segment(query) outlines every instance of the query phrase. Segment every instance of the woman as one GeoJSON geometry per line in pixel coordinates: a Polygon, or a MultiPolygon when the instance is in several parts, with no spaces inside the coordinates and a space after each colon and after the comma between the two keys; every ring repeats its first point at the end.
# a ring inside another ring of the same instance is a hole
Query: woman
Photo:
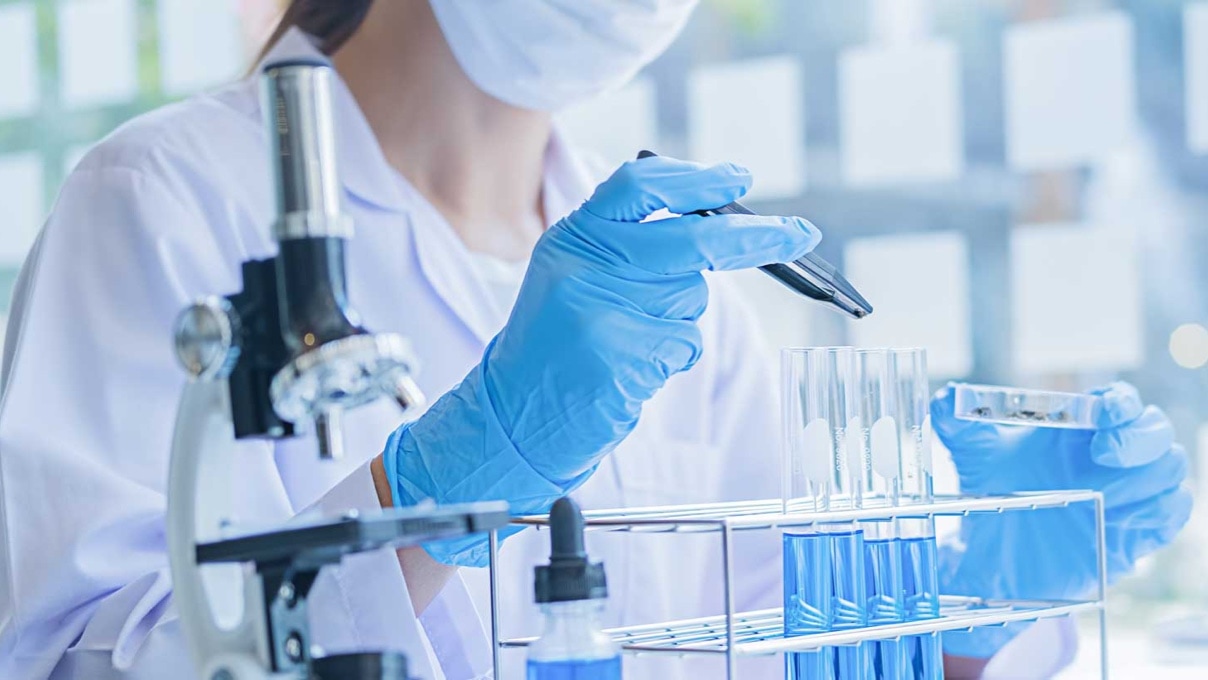
{"type": "MultiPolygon", "coordinates": [[[[345,462],[320,464],[311,442],[247,443],[247,467],[233,473],[246,522],[280,522],[310,506],[330,512],[420,501],[509,500],[517,512],[537,511],[566,491],[596,507],[776,497],[775,387],[763,367],[753,319],[724,279],[706,289],[700,270],[744,267],[797,257],[817,244],[816,230],[799,220],[680,218],[654,226],[637,223],[659,207],[680,213],[725,203],[743,194],[751,179],[733,165],[704,168],[666,159],[630,164],[593,193],[597,174],[553,130],[548,112],[623,82],[661,52],[687,20],[696,0],[346,1],[294,0],[267,52],[266,60],[327,54],[341,77],[334,100],[346,205],[359,230],[349,249],[350,294],[367,327],[410,337],[423,363],[421,388],[442,398],[418,422],[403,427],[389,404],[348,414],[345,462]]],[[[0,427],[10,585],[0,643],[0,677],[179,677],[187,662],[172,610],[163,537],[164,486],[175,401],[184,379],[170,355],[170,321],[195,295],[239,290],[238,263],[270,254],[271,195],[255,78],[136,119],[93,150],[68,181],[21,278],[9,336],[0,427]]],[[[330,651],[371,648],[404,650],[424,677],[484,678],[490,657],[474,607],[454,567],[482,565],[482,543],[464,541],[350,559],[321,578],[312,598],[316,639],[330,651]]],[[[707,538],[671,544],[625,537],[592,545],[609,566],[615,620],[647,621],[717,612],[719,591],[707,538]]],[[[539,559],[541,541],[521,534],[506,544],[505,632],[522,632],[530,574],[522,562],[539,559]]],[[[776,601],[779,590],[775,542],[739,546],[743,608],[776,601]]],[[[1177,457],[1166,438],[1130,436],[1139,410],[1106,425],[1122,443],[1111,450],[1141,451],[1146,462],[1177,457]]],[[[677,677],[684,667],[643,661],[628,668],[629,677],[677,677]]],[[[978,432],[975,443],[1011,463],[1013,452],[996,432],[978,432]]],[[[967,649],[977,669],[1006,641],[997,639],[967,649]]],[[[1182,526],[1181,508],[1162,508],[1163,527],[1182,526]]]]}

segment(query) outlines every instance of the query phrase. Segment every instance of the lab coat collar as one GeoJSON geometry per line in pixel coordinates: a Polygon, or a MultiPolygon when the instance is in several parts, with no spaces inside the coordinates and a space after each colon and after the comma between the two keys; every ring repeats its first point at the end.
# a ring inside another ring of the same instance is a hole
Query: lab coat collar
{"type": "MultiPolygon", "coordinates": [[[[336,77],[333,95],[340,174],[346,190],[365,202],[383,209],[406,214],[411,223],[411,232],[421,271],[445,304],[450,308],[484,346],[506,322],[506,318],[500,318],[492,297],[471,261],[469,251],[442,215],[388,163],[361,109],[341,78],[336,77]]],[[[595,182],[588,165],[576,155],[555,127],[545,154],[543,205],[548,227],[577,207],[588,195],[595,182]]],[[[306,58],[330,61],[318,48],[315,39],[294,27],[286,32],[258,65],[257,74],[265,64],[276,60],[306,58]]]]}
{"type": "MultiPolygon", "coordinates": [[[[397,174],[387,161],[367,120],[346,84],[338,75],[334,80],[333,100],[339,170],[344,187],[348,192],[373,205],[392,211],[402,211],[407,206],[394,178],[397,174]]],[[[320,51],[315,40],[298,28],[290,28],[257,65],[256,78],[264,65],[278,60],[305,58],[322,60],[330,64],[330,59],[320,51]]]]}
{"type": "Polygon", "coordinates": [[[545,159],[545,180],[543,196],[547,228],[575,209],[588,198],[596,186],[605,179],[604,166],[600,163],[592,163],[570,143],[556,121],[555,122],[545,159]]]}
{"type": "MultiPolygon", "coordinates": [[[[501,317],[493,296],[471,260],[472,255],[445,218],[412,186],[400,175],[394,174],[405,202],[412,207],[407,214],[412,223],[411,232],[419,266],[436,293],[466,326],[484,347],[502,327],[508,318],[501,317]]],[[[578,207],[595,185],[590,171],[555,129],[545,152],[542,198],[547,228],[578,207]]]]}

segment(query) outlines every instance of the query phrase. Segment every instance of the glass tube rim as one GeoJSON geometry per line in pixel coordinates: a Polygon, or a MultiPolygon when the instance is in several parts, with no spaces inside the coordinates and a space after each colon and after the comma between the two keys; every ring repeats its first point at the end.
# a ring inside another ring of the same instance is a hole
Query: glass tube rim
{"type": "Polygon", "coordinates": [[[800,346],[784,347],[780,350],[782,354],[830,353],[836,353],[842,351],[857,351],[856,347],[848,345],[846,346],[816,346],[804,347],[800,346]]]}

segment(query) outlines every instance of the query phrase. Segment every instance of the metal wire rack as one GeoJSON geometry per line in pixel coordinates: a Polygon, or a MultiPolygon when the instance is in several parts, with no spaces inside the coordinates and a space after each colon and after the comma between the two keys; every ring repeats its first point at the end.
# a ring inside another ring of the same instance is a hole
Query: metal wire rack
{"type": "MultiPolygon", "coordinates": [[[[806,508],[788,507],[779,500],[641,508],[585,512],[587,531],[686,533],[714,532],[720,536],[725,612],[719,616],[627,626],[608,631],[620,646],[629,653],[686,655],[693,654],[724,656],[728,679],[737,678],[735,664],[737,657],[790,653],[862,642],[1060,617],[1085,612],[1097,612],[1099,621],[1102,678],[1107,679],[1106,577],[1105,544],[1102,495],[1089,491],[1031,492],[991,497],[938,496],[931,503],[819,512],[806,508]],[[1096,548],[1099,568],[1098,588],[1090,600],[1055,600],[1001,601],[967,597],[942,596],[939,618],[788,637],[784,636],[782,611],[773,609],[742,613],[735,611],[732,590],[732,533],[738,531],[771,530],[853,521],[970,515],[976,513],[1023,512],[1067,506],[1078,503],[1094,504],[1096,519],[1096,548]]],[[[500,678],[499,650],[525,646],[536,638],[500,639],[496,591],[497,535],[492,533],[490,544],[490,572],[496,678],[500,678]]],[[[512,524],[540,529],[549,523],[546,516],[515,518],[512,524]]]]}
{"type": "MultiPolygon", "coordinates": [[[[849,645],[872,639],[887,640],[916,635],[1064,616],[1097,609],[1097,604],[1090,601],[997,601],[955,596],[942,596],[940,617],[936,619],[872,626],[857,630],[836,631],[791,637],[784,637],[782,611],[777,608],[737,614],[735,618],[735,655],[752,656],[815,650],[824,647],[849,645]]],[[[715,616],[674,622],[613,628],[607,631],[624,650],[637,653],[668,653],[679,655],[690,653],[726,654],[726,616],[715,616]]],[[[537,637],[503,640],[499,643],[506,648],[525,647],[537,637]]]]}

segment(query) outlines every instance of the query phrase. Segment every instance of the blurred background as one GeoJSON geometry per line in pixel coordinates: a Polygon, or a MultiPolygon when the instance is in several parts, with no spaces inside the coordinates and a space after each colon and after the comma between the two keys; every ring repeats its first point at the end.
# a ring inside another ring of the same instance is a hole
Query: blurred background
{"type": "MultiPolygon", "coordinates": [[[[1081,390],[1123,376],[1169,413],[1195,462],[1199,485],[1208,485],[1208,225],[1208,0],[703,0],[703,6],[675,45],[632,84],[559,116],[565,133],[603,156],[619,163],[643,147],[703,161],[730,160],[749,165],[758,180],[750,204],[763,211],[806,215],[825,231],[821,254],[837,263],[877,307],[877,315],[857,324],[801,306],[765,277],[740,275],[765,321],[772,346],[833,344],[926,346],[937,385],[950,379],[1081,390]]],[[[241,76],[279,11],[278,0],[0,0],[0,306],[3,318],[14,278],[64,177],[91,144],[142,111],[241,76]]],[[[1118,584],[1112,592],[1112,669],[1124,677],[1162,664],[1208,658],[1208,620],[1188,620],[1208,607],[1208,502],[1175,547],[1146,561],[1138,575],[1118,584]],[[1187,630],[1199,630],[1200,643],[1177,643],[1187,630]]],[[[1096,653],[1092,640],[1065,677],[1094,677],[1096,653]]],[[[1183,677],[1179,668],[1162,666],[1163,678],[1183,677]]]]}

